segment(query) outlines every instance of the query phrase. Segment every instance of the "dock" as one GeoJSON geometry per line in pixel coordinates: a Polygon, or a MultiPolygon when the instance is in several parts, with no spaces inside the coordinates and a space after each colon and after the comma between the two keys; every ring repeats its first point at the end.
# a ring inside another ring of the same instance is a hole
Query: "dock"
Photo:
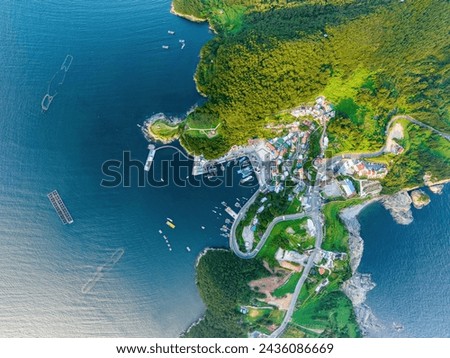
{"type": "Polygon", "coordinates": [[[236,219],[238,216],[238,214],[229,207],[227,206],[225,209],[226,212],[234,219],[236,219]]]}
{"type": "Polygon", "coordinates": [[[151,144],[148,146],[149,152],[144,169],[144,170],[148,172],[150,170],[155,154],[156,150],[154,145],[151,144]]]}
{"type": "Polygon", "coordinates": [[[59,194],[56,190],[55,190],[50,193],[47,196],[57,213],[64,225],[67,224],[71,224],[73,223],[73,219],[67,208],[61,198],[59,194]]]}

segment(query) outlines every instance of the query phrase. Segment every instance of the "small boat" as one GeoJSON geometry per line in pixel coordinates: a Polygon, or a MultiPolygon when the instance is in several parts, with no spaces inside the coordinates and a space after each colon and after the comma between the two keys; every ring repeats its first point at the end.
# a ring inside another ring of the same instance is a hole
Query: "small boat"
{"type": "Polygon", "coordinates": [[[162,230],[161,229],[158,231],[161,235],[162,234],[162,230]]]}
{"type": "Polygon", "coordinates": [[[172,219],[168,217],[167,216],[166,220],[173,222],[173,219],[172,219]]]}
{"type": "Polygon", "coordinates": [[[251,176],[252,175],[248,176],[240,180],[240,184],[244,184],[252,180],[254,178],[251,176]]]}
{"type": "Polygon", "coordinates": [[[202,229],[205,230],[205,226],[201,226],[202,229]]]}
{"type": "Polygon", "coordinates": [[[170,228],[174,229],[175,227],[175,226],[172,221],[168,221],[170,220],[166,221],[166,226],[167,224],[170,228]]]}
{"type": "Polygon", "coordinates": [[[185,46],[185,43],[182,43],[181,48],[181,50],[183,50],[185,46]]]}
{"type": "Polygon", "coordinates": [[[217,214],[217,211],[216,210],[212,210],[213,213],[217,214]]]}
{"type": "Polygon", "coordinates": [[[222,216],[221,212],[220,214],[219,212],[219,216],[222,216]]]}
{"type": "Polygon", "coordinates": [[[224,201],[222,201],[221,204],[226,207],[227,205],[228,204],[224,201]]]}
{"type": "Polygon", "coordinates": [[[187,246],[186,249],[189,253],[191,251],[190,247],[187,246]]]}
{"type": "Polygon", "coordinates": [[[163,235],[163,237],[165,240],[169,240],[168,239],[166,235],[163,235]]]}
{"type": "Polygon", "coordinates": [[[178,41],[181,43],[185,43],[185,40],[181,39],[178,41]]]}
{"type": "Polygon", "coordinates": [[[169,30],[168,29],[168,34],[173,35],[175,34],[175,31],[169,30]]]}
{"type": "Polygon", "coordinates": [[[169,247],[169,251],[172,251],[172,248],[169,247]]]}
{"type": "Polygon", "coordinates": [[[169,49],[169,46],[167,45],[163,45],[162,48],[165,49],[169,49]]]}

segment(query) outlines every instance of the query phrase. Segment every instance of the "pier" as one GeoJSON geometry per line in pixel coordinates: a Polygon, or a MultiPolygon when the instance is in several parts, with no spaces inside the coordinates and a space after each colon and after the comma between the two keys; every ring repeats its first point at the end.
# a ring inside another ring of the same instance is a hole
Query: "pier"
{"type": "Polygon", "coordinates": [[[227,206],[225,209],[226,212],[234,219],[236,219],[238,216],[238,214],[229,207],[227,206]]]}
{"type": "Polygon", "coordinates": [[[57,213],[64,225],[67,224],[71,224],[73,223],[73,219],[67,208],[61,198],[59,194],[56,190],[55,190],[50,193],[47,196],[57,213]]]}
{"type": "Polygon", "coordinates": [[[154,145],[151,144],[148,146],[149,152],[144,169],[144,170],[148,172],[150,170],[155,154],[156,150],[154,145]]]}

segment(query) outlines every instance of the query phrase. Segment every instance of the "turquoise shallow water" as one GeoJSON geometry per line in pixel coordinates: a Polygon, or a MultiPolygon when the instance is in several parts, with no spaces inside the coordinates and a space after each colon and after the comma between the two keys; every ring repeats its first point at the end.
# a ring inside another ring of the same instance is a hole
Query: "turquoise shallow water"
{"type": "Polygon", "coordinates": [[[372,279],[377,285],[368,295],[366,303],[370,306],[384,328],[377,332],[372,332],[370,336],[395,337],[450,337],[450,300],[449,296],[450,280],[450,233],[449,229],[450,221],[450,185],[446,185],[443,195],[436,195],[427,191],[431,198],[431,204],[419,210],[413,208],[414,221],[408,226],[397,225],[381,204],[376,203],[366,208],[359,217],[362,226],[361,235],[365,243],[364,252],[359,271],[372,274],[372,279]],[[393,321],[404,326],[404,330],[399,332],[393,329],[393,321]]]}

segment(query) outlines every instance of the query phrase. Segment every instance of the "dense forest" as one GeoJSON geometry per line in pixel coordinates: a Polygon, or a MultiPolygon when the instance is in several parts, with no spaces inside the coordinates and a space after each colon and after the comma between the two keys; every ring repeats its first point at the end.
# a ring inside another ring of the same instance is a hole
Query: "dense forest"
{"type": "Polygon", "coordinates": [[[268,275],[269,273],[258,260],[243,260],[234,255],[231,251],[219,250],[210,251],[201,258],[197,267],[197,284],[203,301],[207,307],[206,313],[201,321],[184,334],[185,337],[228,337],[233,338],[246,336],[245,324],[242,322],[243,316],[239,311],[239,304],[249,304],[252,297],[255,297],[255,292],[252,292],[248,284],[249,281],[268,275]]]}
{"type": "Polygon", "coordinates": [[[186,132],[182,137],[183,143],[192,151],[216,157],[235,143],[243,143],[249,138],[259,135],[268,117],[282,110],[312,99],[320,94],[325,94],[337,107],[338,116],[329,124],[331,148],[338,152],[344,150],[365,150],[380,147],[384,139],[385,124],[394,113],[406,113],[439,129],[448,130],[450,123],[448,112],[448,79],[450,48],[448,25],[450,18],[450,3],[443,0],[424,0],[409,2],[378,0],[293,1],[235,0],[174,0],[174,6],[179,11],[208,19],[219,34],[203,48],[196,76],[199,88],[210,99],[202,109],[205,119],[215,123],[219,120],[223,123],[213,148],[207,144],[206,138],[191,137],[186,132]]]}

